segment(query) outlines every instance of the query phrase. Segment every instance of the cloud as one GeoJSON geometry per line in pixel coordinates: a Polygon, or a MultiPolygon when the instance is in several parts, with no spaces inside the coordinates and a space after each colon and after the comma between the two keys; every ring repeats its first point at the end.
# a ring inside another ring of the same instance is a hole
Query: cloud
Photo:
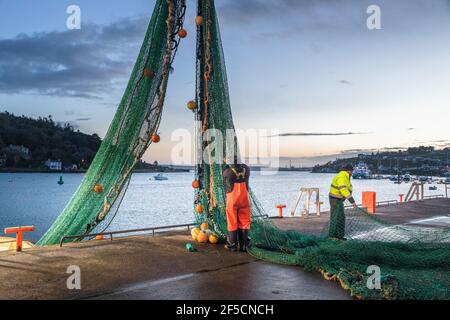
{"type": "Polygon", "coordinates": [[[344,79],[345,80],[339,80],[338,82],[345,85],[353,85],[353,83],[349,81],[344,79]]]}
{"type": "MultiPolygon", "coordinates": [[[[348,13],[357,11],[361,1],[352,1],[336,0],[332,1],[326,0],[278,0],[274,1],[260,0],[228,0],[218,7],[218,11],[224,22],[236,25],[242,25],[261,21],[268,22],[272,21],[275,22],[281,20],[285,26],[288,19],[294,18],[292,26],[295,25],[297,32],[305,25],[314,25],[318,28],[327,28],[349,22],[348,13]]],[[[290,32],[287,34],[292,34],[293,29],[290,28],[290,32]]]]}
{"type": "Polygon", "coordinates": [[[91,99],[101,99],[103,95],[111,91],[112,87],[126,81],[149,22],[147,17],[123,19],[105,26],[90,24],[83,25],[81,30],[56,31],[35,33],[30,35],[20,34],[10,39],[0,39],[0,93],[7,94],[27,93],[54,96],[73,97],[91,99]]]}
{"type": "Polygon", "coordinates": [[[76,121],[89,121],[93,118],[88,117],[86,118],[78,118],[74,120],[76,121]]]}
{"type": "Polygon", "coordinates": [[[368,133],[355,132],[339,133],[311,133],[302,132],[298,133],[285,133],[277,135],[271,136],[274,137],[279,137],[306,136],[314,137],[315,136],[342,136],[357,135],[370,134],[368,133]]]}

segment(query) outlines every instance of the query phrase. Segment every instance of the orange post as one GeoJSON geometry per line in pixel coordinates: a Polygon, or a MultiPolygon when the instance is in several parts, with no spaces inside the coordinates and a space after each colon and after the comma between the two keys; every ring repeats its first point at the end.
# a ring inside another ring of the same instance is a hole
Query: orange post
{"type": "Polygon", "coordinates": [[[374,214],[376,213],[376,192],[363,192],[362,195],[362,207],[367,209],[369,213],[374,214]]]}
{"type": "Polygon", "coordinates": [[[11,234],[15,233],[16,235],[16,251],[18,252],[22,251],[23,233],[26,232],[31,232],[35,230],[35,227],[33,226],[25,226],[23,227],[17,227],[5,228],[4,231],[5,234],[11,234]]]}
{"type": "Polygon", "coordinates": [[[279,218],[283,218],[283,209],[286,208],[286,205],[277,205],[276,208],[278,208],[279,212],[279,218]]]}
{"type": "Polygon", "coordinates": [[[400,203],[401,205],[404,201],[404,194],[399,194],[400,199],[400,203]]]}

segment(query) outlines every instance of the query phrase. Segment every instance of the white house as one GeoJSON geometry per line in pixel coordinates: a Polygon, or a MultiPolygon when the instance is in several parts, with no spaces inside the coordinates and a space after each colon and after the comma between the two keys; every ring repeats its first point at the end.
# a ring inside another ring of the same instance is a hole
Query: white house
{"type": "Polygon", "coordinates": [[[57,171],[61,171],[62,169],[62,162],[58,160],[53,160],[49,159],[45,162],[45,166],[47,166],[50,170],[57,171]]]}

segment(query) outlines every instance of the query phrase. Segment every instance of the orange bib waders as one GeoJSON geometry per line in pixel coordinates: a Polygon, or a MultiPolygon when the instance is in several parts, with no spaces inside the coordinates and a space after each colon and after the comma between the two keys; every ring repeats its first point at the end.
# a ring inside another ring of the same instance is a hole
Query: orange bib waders
{"type": "Polygon", "coordinates": [[[250,173],[250,169],[245,165],[234,165],[224,170],[223,175],[226,192],[226,211],[228,235],[227,248],[231,251],[237,251],[237,242],[239,242],[239,250],[245,252],[250,242],[249,234],[251,223],[251,215],[250,202],[248,188],[248,184],[250,173]]]}
{"type": "Polygon", "coordinates": [[[239,183],[234,183],[233,192],[226,194],[226,210],[228,230],[229,232],[236,231],[239,229],[246,230],[250,230],[251,220],[251,214],[249,196],[248,190],[245,182],[239,183]]]}

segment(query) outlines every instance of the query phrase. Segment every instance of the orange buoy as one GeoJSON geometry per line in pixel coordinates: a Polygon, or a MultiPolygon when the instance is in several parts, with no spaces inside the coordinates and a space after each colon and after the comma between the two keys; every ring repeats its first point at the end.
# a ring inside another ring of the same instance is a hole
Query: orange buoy
{"type": "Polygon", "coordinates": [[[144,76],[148,78],[150,78],[154,77],[155,73],[154,71],[148,68],[145,68],[144,71],[144,76]]]}
{"type": "Polygon", "coordinates": [[[203,232],[204,231],[208,229],[208,224],[205,222],[201,224],[200,228],[203,232]]]}
{"type": "Polygon", "coordinates": [[[209,237],[209,239],[208,239],[211,244],[217,244],[219,239],[218,238],[215,234],[210,234],[209,237]]]}
{"type": "Polygon", "coordinates": [[[203,20],[202,16],[196,16],[195,21],[195,22],[197,26],[201,26],[203,22],[203,20]]]}
{"type": "Polygon", "coordinates": [[[208,241],[208,237],[207,236],[203,231],[200,231],[197,236],[197,241],[201,243],[206,243],[208,241]]]}
{"type": "Polygon", "coordinates": [[[98,235],[94,238],[97,240],[104,240],[104,236],[102,235],[98,235]]]}
{"type": "Polygon", "coordinates": [[[203,212],[203,206],[200,204],[198,204],[195,209],[198,214],[202,214],[203,212]]]}
{"type": "Polygon", "coordinates": [[[187,31],[186,30],[182,28],[182,30],[181,28],[178,32],[178,36],[183,39],[184,37],[185,39],[187,35],[187,31]]]}
{"type": "Polygon", "coordinates": [[[192,111],[195,111],[193,110],[197,109],[197,103],[194,101],[189,101],[187,105],[187,108],[192,111]]]}
{"type": "Polygon", "coordinates": [[[192,187],[195,189],[198,189],[200,186],[200,184],[198,180],[194,180],[192,183],[192,187]]]}
{"type": "Polygon", "coordinates": [[[151,137],[151,141],[154,143],[159,143],[160,141],[160,136],[157,134],[153,134],[151,137]]]}
{"type": "Polygon", "coordinates": [[[95,185],[93,189],[94,192],[98,194],[103,193],[104,190],[102,185],[98,183],[96,184],[95,185]]]}

